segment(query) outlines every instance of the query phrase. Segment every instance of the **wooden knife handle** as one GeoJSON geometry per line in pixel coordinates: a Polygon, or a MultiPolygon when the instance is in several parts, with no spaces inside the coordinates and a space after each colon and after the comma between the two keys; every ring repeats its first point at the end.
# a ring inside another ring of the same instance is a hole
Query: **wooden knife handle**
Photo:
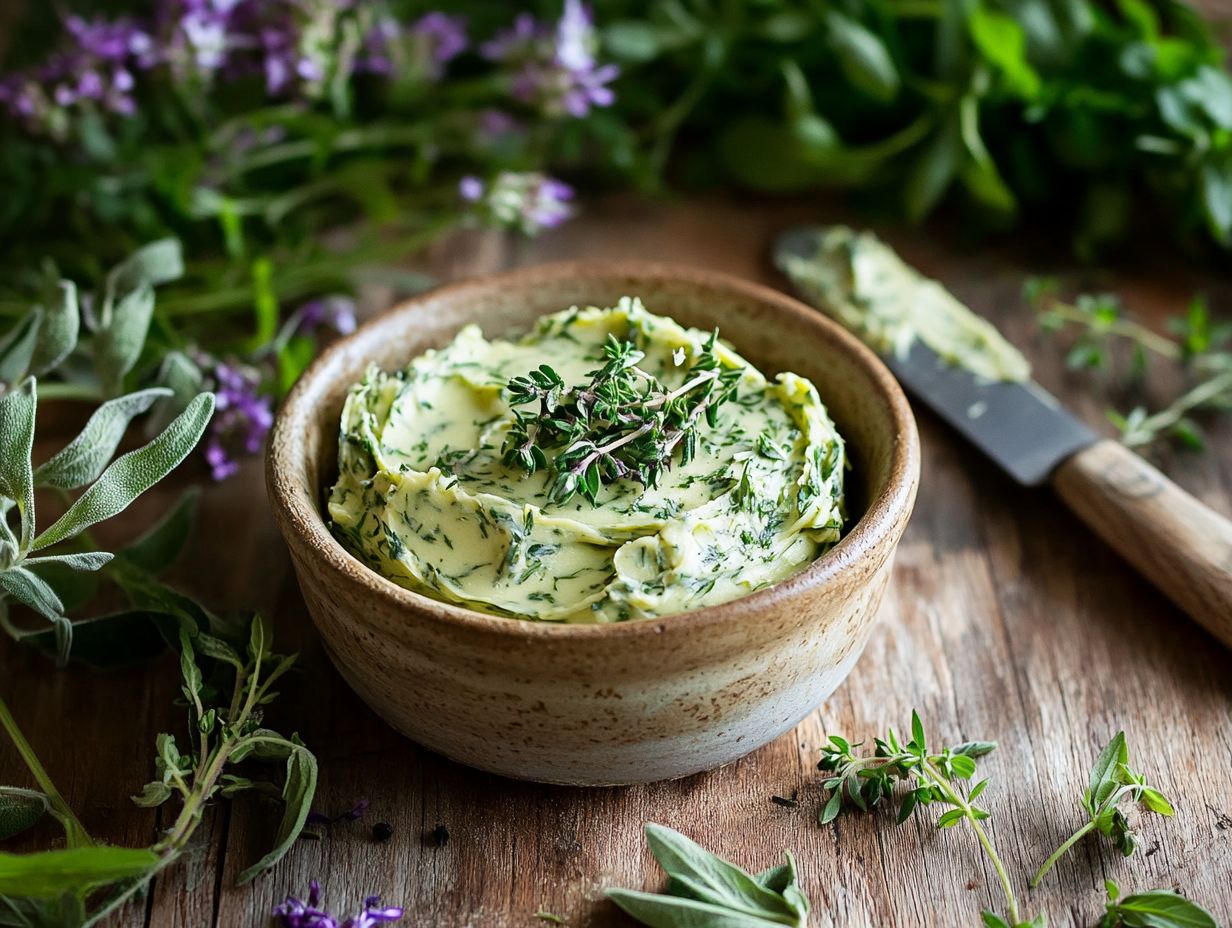
{"type": "Polygon", "coordinates": [[[1157,587],[1228,646],[1232,648],[1232,522],[1199,502],[1129,449],[1114,441],[1102,440],[1067,459],[1052,475],[1053,487],[1074,513],[1157,587]]]}

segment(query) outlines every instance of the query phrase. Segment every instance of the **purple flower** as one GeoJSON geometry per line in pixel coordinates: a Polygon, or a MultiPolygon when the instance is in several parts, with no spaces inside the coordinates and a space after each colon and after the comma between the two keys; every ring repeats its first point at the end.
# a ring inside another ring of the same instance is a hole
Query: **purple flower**
{"type": "Polygon", "coordinates": [[[580,0],[565,0],[562,15],[554,30],[538,22],[529,14],[519,14],[513,27],[483,45],[481,51],[485,57],[508,65],[512,71],[510,89],[515,99],[538,106],[548,115],[586,116],[592,106],[605,107],[614,103],[614,94],[608,85],[620,74],[615,64],[598,65],[595,57],[598,41],[590,13],[580,0]]]}
{"type": "Polygon", "coordinates": [[[345,295],[336,294],[315,299],[306,303],[297,310],[298,317],[295,328],[296,334],[309,335],[322,325],[328,325],[341,335],[349,334],[357,328],[355,300],[345,295]]]}
{"type": "MultiPolygon", "coordinates": [[[[213,363],[212,374],[216,399],[216,411],[208,430],[205,446],[205,455],[214,480],[221,481],[234,475],[239,469],[238,457],[242,455],[250,456],[259,453],[273,421],[272,397],[259,391],[260,379],[256,372],[240,366],[219,361],[213,363]]],[[[202,359],[206,367],[213,359],[202,359]]]]}
{"type": "Polygon", "coordinates": [[[286,901],[275,908],[272,914],[282,928],[371,928],[400,920],[404,913],[401,907],[394,906],[382,907],[379,895],[371,895],[364,900],[363,907],[358,914],[340,923],[336,917],[318,907],[320,900],[320,885],[315,879],[311,884],[307,904],[294,897],[288,897],[286,901]]]}
{"type": "Polygon", "coordinates": [[[459,184],[459,193],[462,199],[474,205],[476,215],[485,222],[496,227],[516,229],[533,236],[543,229],[558,226],[572,216],[573,210],[569,202],[574,198],[573,188],[560,181],[537,172],[507,172],[497,174],[490,185],[473,176],[463,177],[459,184]]]}
{"type": "Polygon", "coordinates": [[[439,78],[444,65],[465,50],[468,45],[464,18],[439,12],[430,12],[417,21],[411,28],[411,33],[425,39],[429,45],[430,59],[436,68],[435,77],[439,78]]]}

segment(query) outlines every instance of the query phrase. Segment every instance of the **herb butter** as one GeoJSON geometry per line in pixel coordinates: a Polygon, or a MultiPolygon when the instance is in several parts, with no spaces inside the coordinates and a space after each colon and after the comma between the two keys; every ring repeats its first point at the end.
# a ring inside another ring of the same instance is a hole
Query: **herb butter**
{"type": "Polygon", "coordinates": [[[770,380],[713,336],[648,312],[637,299],[624,298],[613,308],[575,308],[540,319],[533,331],[519,340],[487,340],[477,326],[466,327],[443,349],[427,352],[393,374],[373,368],[349,392],[341,419],[338,480],[327,503],[334,533],[350,552],[378,573],[409,589],[482,612],[555,622],[611,622],[660,616],[727,602],[796,574],[841,538],[845,448],[812,382],[787,372],[770,380]],[[594,498],[553,496],[549,471],[526,472],[502,453],[516,421],[509,383],[547,361],[564,382],[575,383],[594,373],[613,339],[636,346],[639,369],[662,382],[664,389],[683,388],[706,353],[732,374],[735,390],[711,423],[699,425],[690,459],[673,461],[646,486],[634,479],[613,479],[599,488],[594,498]]]}
{"type": "Polygon", "coordinates": [[[779,267],[816,306],[881,353],[903,358],[917,339],[949,363],[963,367],[987,381],[1027,381],[1030,376],[1030,363],[988,322],[974,313],[937,282],[930,280],[902,261],[895,251],[870,232],[857,232],[843,225],[817,229],[814,256],[783,255],[779,267]]]}

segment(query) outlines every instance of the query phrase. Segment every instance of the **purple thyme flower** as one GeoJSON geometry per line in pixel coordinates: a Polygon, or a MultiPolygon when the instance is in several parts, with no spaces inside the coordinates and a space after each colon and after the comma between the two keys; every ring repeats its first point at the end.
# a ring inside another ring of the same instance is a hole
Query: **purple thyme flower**
{"type": "Polygon", "coordinates": [[[349,334],[357,328],[355,300],[348,296],[339,294],[334,294],[312,300],[300,307],[296,314],[298,318],[295,328],[297,334],[310,335],[322,325],[328,325],[341,335],[349,334]]]}
{"type": "Polygon", "coordinates": [[[496,227],[517,229],[531,236],[544,229],[560,225],[574,214],[569,202],[574,197],[573,187],[538,172],[505,172],[498,173],[489,186],[475,176],[463,177],[459,184],[459,194],[463,200],[475,205],[475,212],[482,220],[496,227]]]}
{"type": "Polygon", "coordinates": [[[537,105],[548,115],[586,116],[592,106],[605,107],[614,103],[614,95],[608,84],[620,74],[615,64],[598,65],[595,57],[598,41],[591,15],[580,0],[565,0],[562,15],[554,30],[538,22],[529,14],[519,14],[513,27],[481,46],[484,57],[509,65],[512,69],[511,92],[515,99],[537,105]]]}
{"type": "Polygon", "coordinates": [[[444,65],[464,51],[468,47],[465,19],[439,12],[430,12],[417,21],[411,28],[411,33],[419,37],[428,45],[430,64],[427,70],[431,79],[439,79],[443,72],[444,65]]]}
{"type": "MultiPolygon", "coordinates": [[[[259,391],[260,378],[255,371],[241,366],[219,361],[213,363],[212,375],[216,397],[216,412],[209,426],[205,447],[205,455],[215,481],[222,481],[234,475],[239,469],[238,456],[258,454],[273,421],[272,397],[259,391]]],[[[201,359],[207,367],[212,359],[201,359]]]]}
{"type": "Polygon", "coordinates": [[[340,923],[336,917],[318,907],[320,902],[320,885],[315,879],[310,884],[310,890],[307,903],[290,896],[286,901],[275,908],[272,914],[282,928],[371,928],[400,920],[404,913],[401,907],[394,906],[382,907],[379,894],[368,896],[364,901],[363,907],[358,914],[340,923]]]}

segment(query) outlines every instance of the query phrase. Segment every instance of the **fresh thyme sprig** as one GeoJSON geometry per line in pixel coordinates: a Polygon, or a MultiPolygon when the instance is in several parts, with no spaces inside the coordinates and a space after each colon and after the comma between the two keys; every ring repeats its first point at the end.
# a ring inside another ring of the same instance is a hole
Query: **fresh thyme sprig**
{"type": "MultiPolygon", "coordinates": [[[[638,366],[646,355],[632,342],[609,335],[602,351],[602,366],[588,373],[589,382],[569,388],[557,372],[546,364],[524,376],[511,378],[506,388],[511,407],[539,404],[535,413],[514,409],[514,419],[503,448],[504,461],[529,473],[548,468],[552,476],[547,495],[553,502],[564,503],[578,492],[594,505],[604,484],[630,478],[649,488],[656,485],[678,449],[682,466],[696,455],[698,426],[704,421],[714,427],[720,406],[735,395],[741,369],[724,367],[717,358],[717,329],[705,342],[681,386],[669,390],[658,378],[638,366]]],[[[677,366],[683,365],[685,356],[682,348],[673,355],[677,366]]]]}
{"type": "Polygon", "coordinates": [[[819,823],[828,824],[840,814],[845,802],[867,812],[882,801],[892,799],[896,784],[907,788],[899,803],[897,821],[904,822],[915,810],[934,803],[950,807],[937,818],[937,828],[953,827],[966,820],[997,874],[1007,904],[1008,920],[987,911],[982,914],[987,928],[1044,928],[1044,916],[1023,920],[1008,872],[981,822],[989,818],[989,812],[974,803],[988,785],[987,778],[964,791],[959,782],[972,779],[977,770],[977,759],[996,750],[995,742],[968,742],[930,752],[920,716],[913,710],[910,740],[903,745],[892,728],[884,738],[875,738],[872,754],[853,753],[861,744],[852,744],[840,736],[831,735],[817,767],[832,774],[822,785],[832,793],[819,814],[819,823]]]}
{"type": "Polygon", "coordinates": [[[1089,819],[1049,856],[1030,881],[1034,888],[1063,855],[1087,834],[1097,830],[1111,839],[1115,847],[1126,857],[1132,855],[1136,842],[1127,819],[1119,807],[1127,800],[1166,817],[1173,815],[1173,806],[1162,793],[1147,785],[1145,778],[1128,767],[1128,752],[1124,732],[1118,732],[1100,754],[1091,772],[1089,786],[1084,792],[1081,804],[1089,819]]]}
{"type": "Polygon", "coordinates": [[[1209,410],[1232,410],[1232,324],[1213,322],[1207,304],[1200,296],[1192,300],[1184,316],[1168,319],[1167,327],[1171,336],[1158,333],[1127,316],[1118,298],[1111,294],[1081,294],[1069,302],[1058,297],[1059,285],[1054,279],[1037,278],[1028,281],[1025,290],[1028,300],[1039,314],[1040,326],[1047,332],[1071,331],[1077,333],[1065,359],[1068,366],[1077,369],[1110,369],[1113,343],[1130,345],[1131,353],[1129,379],[1137,382],[1145,373],[1151,357],[1181,367],[1190,386],[1163,409],[1151,412],[1141,405],[1126,413],[1109,409],[1108,417],[1121,433],[1121,441],[1131,447],[1141,447],[1169,437],[1190,448],[1201,449],[1204,442],[1191,414],[1209,410]]]}

